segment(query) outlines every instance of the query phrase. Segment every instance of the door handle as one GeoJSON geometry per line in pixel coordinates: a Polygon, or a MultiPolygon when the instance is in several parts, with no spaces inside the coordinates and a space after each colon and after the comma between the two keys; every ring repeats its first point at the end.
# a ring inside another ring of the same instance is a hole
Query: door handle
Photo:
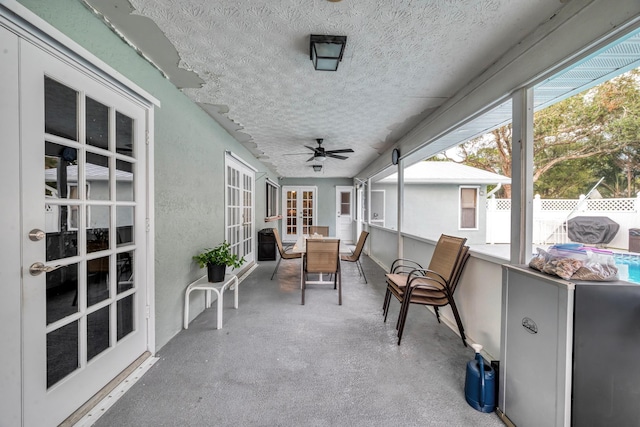
{"type": "Polygon", "coordinates": [[[64,265],[49,266],[45,266],[43,263],[39,262],[35,262],[37,263],[33,263],[29,268],[29,271],[32,276],[36,276],[42,273],[43,272],[47,272],[47,273],[58,269],[62,267],[64,265]]]}

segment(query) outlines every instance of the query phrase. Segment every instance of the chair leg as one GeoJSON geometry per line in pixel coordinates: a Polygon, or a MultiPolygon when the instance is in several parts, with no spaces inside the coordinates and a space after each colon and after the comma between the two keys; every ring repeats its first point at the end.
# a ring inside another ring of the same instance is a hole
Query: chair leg
{"type": "Polygon", "coordinates": [[[279,257],[276,265],[271,277],[271,280],[273,280],[273,278],[275,275],[278,269],[280,263],[282,259],[282,257],[279,257]]]}
{"type": "Polygon", "coordinates": [[[383,305],[383,308],[384,322],[386,322],[390,303],[391,293],[391,292],[387,286],[387,288],[383,305]]]}
{"type": "Polygon", "coordinates": [[[302,280],[301,293],[301,305],[305,305],[305,296],[306,280],[307,278],[305,273],[301,273],[303,274],[302,280]]]}
{"type": "Polygon", "coordinates": [[[366,284],[368,283],[364,271],[363,267],[360,260],[357,260],[356,263],[359,268],[360,271],[362,276],[364,279],[366,284]]]}
{"type": "Polygon", "coordinates": [[[455,303],[452,297],[449,301],[451,307],[460,333],[461,338],[465,347],[467,347],[466,339],[463,326],[455,303]]]}
{"type": "Polygon", "coordinates": [[[401,309],[398,320],[399,325],[398,326],[398,345],[400,345],[406,320],[408,314],[408,310],[410,305],[410,293],[406,292],[403,299],[401,309]]]}
{"type": "Polygon", "coordinates": [[[399,330],[400,325],[402,316],[402,312],[404,308],[404,299],[400,301],[400,308],[398,316],[395,327],[396,330],[399,330]]]}
{"type": "Polygon", "coordinates": [[[337,284],[339,299],[339,305],[342,305],[342,285],[341,274],[341,270],[339,267],[336,275],[337,277],[337,284]]]}
{"type": "Polygon", "coordinates": [[[434,306],[434,310],[437,318],[438,323],[441,323],[439,312],[439,308],[436,306],[434,306]]]}

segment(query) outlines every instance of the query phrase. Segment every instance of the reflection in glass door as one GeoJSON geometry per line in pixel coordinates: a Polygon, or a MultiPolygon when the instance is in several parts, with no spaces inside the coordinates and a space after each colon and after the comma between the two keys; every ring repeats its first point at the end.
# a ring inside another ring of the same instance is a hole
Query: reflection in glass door
{"type": "Polygon", "coordinates": [[[21,86],[22,213],[24,226],[23,265],[25,425],[58,424],[116,376],[146,350],[147,336],[145,317],[146,285],[143,262],[145,258],[144,179],[145,163],[144,134],[146,110],[23,42],[21,86]]]}
{"type": "Polygon", "coordinates": [[[283,233],[283,240],[289,242],[296,241],[298,237],[309,233],[309,227],[315,224],[316,208],[316,187],[291,187],[285,186],[283,189],[283,210],[284,216],[283,233]]]}

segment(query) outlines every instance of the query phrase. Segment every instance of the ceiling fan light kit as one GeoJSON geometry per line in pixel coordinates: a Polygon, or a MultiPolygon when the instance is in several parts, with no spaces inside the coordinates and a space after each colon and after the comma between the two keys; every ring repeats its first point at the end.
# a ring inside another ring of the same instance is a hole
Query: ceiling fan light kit
{"type": "Polygon", "coordinates": [[[347,36],[319,35],[312,35],[310,37],[310,59],[312,60],[315,70],[322,71],[337,71],[339,63],[342,59],[343,54],[347,39],[347,36]]]}

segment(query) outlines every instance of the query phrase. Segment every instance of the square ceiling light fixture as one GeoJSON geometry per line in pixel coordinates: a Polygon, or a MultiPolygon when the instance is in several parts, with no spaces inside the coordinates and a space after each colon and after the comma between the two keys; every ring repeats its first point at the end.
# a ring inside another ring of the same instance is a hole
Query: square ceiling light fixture
{"type": "Polygon", "coordinates": [[[310,58],[312,61],[315,69],[321,71],[336,71],[342,58],[347,38],[346,36],[316,35],[311,34],[310,37],[310,58]]]}
{"type": "Polygon", "coordinates": [[[311,165],[313,166],[313,170],[316,172],[320,172],[322,169],[322,165],[320,164],[313,164],[315,165],[311,165]]]}

